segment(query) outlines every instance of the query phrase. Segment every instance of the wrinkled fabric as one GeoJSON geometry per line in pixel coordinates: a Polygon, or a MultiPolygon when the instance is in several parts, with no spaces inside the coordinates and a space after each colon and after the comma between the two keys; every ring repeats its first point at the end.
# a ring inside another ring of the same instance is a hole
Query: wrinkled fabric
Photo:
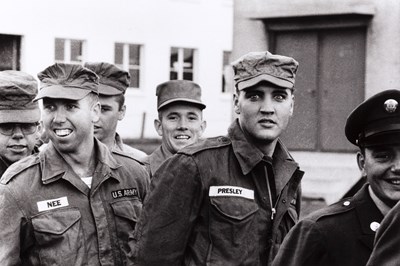
{"type": "Polygon", "coordinates": [[[146,158],[148,155],[144,152],[138,149],[132,147],[123,143],[122,138],[118,135],[120,134],[116,133],[115,138],[115,144],[112,150],[112,152],[118,152],[118,151],[126,154],[129,155],[136,160],[143,162],[146,158]]]}
{"type": "Polygon", "coordinates": [[[160,166],[154,175],[149,196],[145,201],[143,210],[132,245],[136,265],[268,265],[287,232],[297,221],[300,205],[300,180],[303,174],[287,152],[281,143],[277,144],[272,164],[274,168],[278,199],[276,206],[277,212],[273,221],[271,221],[271,207],[268,202],[266,183],[266,176],[259,176],[255,169],[265,163],[263,154],[246,139],[236,120],[229,130],[229,137],[220,137],[204,140],[183,149],[160,166]],[[233,194],[247,191],[247,196],[216,196],[211,192],[217,186],[232,187],[233,194]],[[252,198],[251,190],[254,194],[252,198]]]}
{"type": "Polygon", "coordinates": [[[359,190],[354,197],[345,199],[311,214],[293,227],[285,239],[272,265],[275,266],[364,266],[371,254],[375,233],[371,228],[382,221],[383,215],[376,206],[370,196],[368,190],[368,185],[364,185],[364,187],[359,190]]]}
{"type": "Polygon", "coordinates": [[[146,164],[151,178],[156,171],[161,165],[161,164],[173,155],[169,150],[162,145],[160,145],[157,149],[148,156],[145,161],[146,164]]]}
{"type": "Polygon", "coordinates": [[[398,202],[388,213],[382,221],[379,228],[376,233],[374,245],[373,250],[366,266],[395,266],[399,265],[400,259],[399,246],[400,248],[400,205],[398,202]]]}
{"type": "Polygon", "coordinates": [[[97,164],[93,177],[91,189],[76,175],[50,142],[43,151],[38,154],[25,158],[9,167],[0,182],[0,247],[0,265],[114,265],[126,265],[128,249],[128,239],[133,231],[141,211],[142,201],[146,195],[148,188],[148,177],[143,167],[128,157],[110,153],[106,146],[96,140],[97,164]]]}

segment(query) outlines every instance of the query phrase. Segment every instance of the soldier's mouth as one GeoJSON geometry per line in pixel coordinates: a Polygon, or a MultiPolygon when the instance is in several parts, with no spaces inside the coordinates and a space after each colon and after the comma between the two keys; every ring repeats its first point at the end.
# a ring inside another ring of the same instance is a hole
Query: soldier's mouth
{"type": "Polygon", "coordinates": [[[65,137],[71,134],[72,132],[72,130],[68,129],[57,129],[53,131],[55,132],[55,134],[59,137],[65,137]]]}
{"type": "Polygon", "coordinates": [[[174,138],[177,139],[182,140],[186,140],[190,139],[190,136],[186,135],[178,135],[174,138]]]}

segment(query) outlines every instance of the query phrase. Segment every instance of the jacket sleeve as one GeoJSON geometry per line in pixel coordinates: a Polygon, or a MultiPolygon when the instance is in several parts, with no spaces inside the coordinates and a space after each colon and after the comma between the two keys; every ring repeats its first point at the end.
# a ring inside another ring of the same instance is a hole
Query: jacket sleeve
{"type": "Polygon", "coordinates": [[[327,261],[325,257],[327,255],[325,243],[323,235],[315,222],[310,220],[305,219],[296,224],[289,232],[285,238],[273,262],[272,266],[307,266],[311,265],[315,266],[320,265],[324,265],[324,261],[327,261]]]}
{"type": "Polygon", "coordinates": [[[166,161],[162,165],[156,172],[153,177],[149,194],[145,200],[140,220],[137,226],[133,243],[135,265],[182,265],[186,246],[197,216],[202,200],[202,187],[196,164],[190,156],[178,154],[166,161]]]}
{"type": "Polygon", "coordinates": [[[399,202],[385,217],[376,233],[373,250],[366,266],[382,266],[399,265],[400,257],[399,249],[400,245],[400,207],[399,202]]]}
{"type": "Polygon", "coordinates": [[[20,237],[22,236],[21,227],[23,223],[23,214],[18,206],[17,207],[16,201],[6,186],[7,185],[0,184],[0,251],[0,265],[4,266],[11,265],[21,265],[20,252],[21,248],[20,237]]]}

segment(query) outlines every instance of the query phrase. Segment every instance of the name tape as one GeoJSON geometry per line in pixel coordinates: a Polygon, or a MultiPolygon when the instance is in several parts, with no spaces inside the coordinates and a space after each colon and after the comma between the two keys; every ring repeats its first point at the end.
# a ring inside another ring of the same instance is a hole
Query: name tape
{"type": "Polygon", "coordinates": [[[209,191],[209,196],[211,197],[224,196],[241,197],[249,199],[254,199],[254,191],[252,190],[240,187],[232,186],[210,186],[209,191]]]}
{"type": "Polygon", "coordinates": [[[43,201],[37,202],[38,210],[40,212],[53,209],[69,206],[68,200],[66,196],[60,198],[47,200],[43,201]]]}

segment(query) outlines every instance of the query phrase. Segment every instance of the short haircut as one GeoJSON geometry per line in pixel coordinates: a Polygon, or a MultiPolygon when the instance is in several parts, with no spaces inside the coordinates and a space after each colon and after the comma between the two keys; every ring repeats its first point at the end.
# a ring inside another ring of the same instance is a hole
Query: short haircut
{"type": "Polygon", "coordinates": [[[123,107],[125,102],[125,98],[124,94],[118,94],[120,95],[115,95],[113,96],[115,100],[118,104],[119,111],[121,111],[122,107],[123,107]]]}

